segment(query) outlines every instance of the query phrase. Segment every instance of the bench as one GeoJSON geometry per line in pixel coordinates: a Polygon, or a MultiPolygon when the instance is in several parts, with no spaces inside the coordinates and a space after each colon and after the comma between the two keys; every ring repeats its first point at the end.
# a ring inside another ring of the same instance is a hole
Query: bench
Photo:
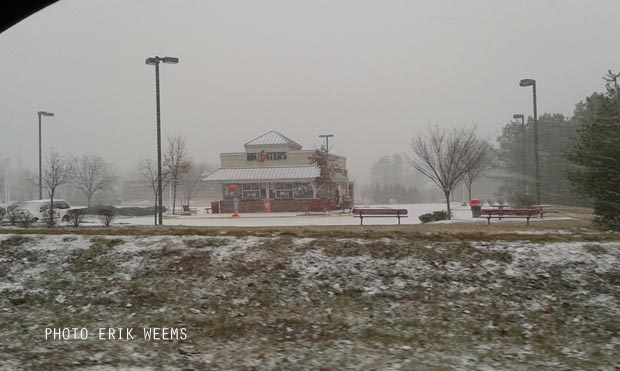
{"type": "Polygon", "coordinates": [[[400,209],[378,208],[353,208],[352,211],[353,217],[360,217],[360,225],[363,225],[363,219],[366,217],[398,217],[398,224],[400,225],[400,218],[406,218],[408,213],[407,209],[400,209]]]}
{"type": "Polygon", "coordinates": [[[536,217],[542,212],[538,209],[509,209],[503,208],[501,209],[482,209],[481,212],[482,217],[486,217],[488,220],[488,225],[490,225],[491,218],[497,218],[500,220],[503,218],[526,218],[528,226],[530,218],[536,217]]]}

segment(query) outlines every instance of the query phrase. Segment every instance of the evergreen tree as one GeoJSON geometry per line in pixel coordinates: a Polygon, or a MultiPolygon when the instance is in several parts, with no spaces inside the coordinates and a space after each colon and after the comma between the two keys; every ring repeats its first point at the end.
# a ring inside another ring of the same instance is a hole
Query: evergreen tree
{"type": "Polygon", "coordinates": [[[573,185],[578,192],[592,199],[597,223],[620,231],[620,90],[617,83],[617,76],[610,72],[606,94],[596,93],[586,99],[585,103],[578,104],[575,113],[575,119],[579,126],[577,143],[567,157],[576,165],[568,174],[573,185]]]}
{"type": "MultiPolygon", "coordinates": [[[[587,203],[584,199],[574,192],[566,174],[571,165],[565,154],[573,149],[575,143],[574,137],[578,126],[574,119],[568,120],[561,114],[551,114],[545,113],[539,117],[538,123],[539,159],[541,197],[544,203],[549,203],[569,205],[586,205],[587,203]]],[[[498,155],[499,165],[506,173],[503,179],[503,185],[498,192],[500,197],[507,199],[514,199],[516,195],[535,194],[535,176],[534,135],[533,118],[529,117],[524,128],[520,122],[512,122],[504,126],[502,133],[498,139],[499,147],[498,155]]]]}

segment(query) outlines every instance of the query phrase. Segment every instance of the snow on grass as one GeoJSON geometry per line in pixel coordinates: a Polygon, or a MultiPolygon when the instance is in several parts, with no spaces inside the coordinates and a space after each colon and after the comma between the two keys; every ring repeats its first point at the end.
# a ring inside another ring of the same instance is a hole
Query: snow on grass
{"type": "MultiPolygon", "coordinates": [[[[164,224],[169,225],[198,226],[237,226],[242,227],[265,226],[313,226],[336,225],[359,225],[360,219],[349,214],[343,214],[338,211],[333,212],[307,215],[303,213],[280,212],[268,213],[241,213],[239,218],[232,218],[230,214],[206,214],[190,216],[175,215],[164,219],[164,224]]],[[[446,209],[445,204],[437,203],[429,203],[427,204],[410,204],[376,205],[369,206],[375,208],[403,208],[408,210],[408,218],[401,218],[401,224],[420,224],[419,215],[446,209]]],[[[453,205],[453,222],[486,222],[486,219],[473,219],[471,208],[453,205]]],[[[143,217],[130,217],[115,219],[115,225],[153,225],[153,216],[143,217]]],[[[394,218],[364,218],[364,225],[394,225],[399,223],[395,216],[394,218]]]]}
{"type": "Polygon", "coordinates": [[[523,241],[425,240],[386,238],[342,238],[336,234],[308,238],[256,235],[250,232],[239,237],[178,235],[172,236],[0,235],[0,320],[6,325],[0,342],[8,367],[104,369],[116,368],[261,369],[502,369],[555,368],[566,369],[609,369],[615,364],[620,347],[618,338],[620,243],[565,242],[533,243],[523,234],[523,241]],[[181,342],[45,341],[41,335],[45,326],[187,326],[190,338],[181,342]]]}

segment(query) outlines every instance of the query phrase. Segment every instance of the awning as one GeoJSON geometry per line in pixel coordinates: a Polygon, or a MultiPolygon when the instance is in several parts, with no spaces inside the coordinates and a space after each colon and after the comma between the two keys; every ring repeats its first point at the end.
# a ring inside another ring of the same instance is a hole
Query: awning
{"type": "Polygon", "coordinates": [[[292,167],[274,167],[252,168],[221,168],[216,170],[205,177],[204,181],[208,183],[233,183],[237,182],[241,183],[256,182],[270,182],[311,181],[320,175],[320,169],[315,166],[294,166],[292,167]]]}

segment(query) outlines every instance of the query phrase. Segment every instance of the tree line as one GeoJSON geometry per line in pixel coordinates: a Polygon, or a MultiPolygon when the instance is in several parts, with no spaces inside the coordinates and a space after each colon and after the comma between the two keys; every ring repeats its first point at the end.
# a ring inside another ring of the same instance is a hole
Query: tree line
{"type": "MultiPolygon", "coordinates": [[[[18,173],[19,192],[15,192],[18,196],[14,199],[32,199],[41,186],[51,205],[61,189],[63,194],[80,194],[85,201],[87,209],[91,207],[95,196],[107,192],[117,189],[119,179],[112,166],[99,155],[87,154],[76,156],[65,155],[52,148],[42,164],[42,171],[41,184],[39,184],[39,177],[28,171],[23,169],[18,173]]],[[[188,147],[184,138],[179,136],[170,136],[164,154],[162,164],[162,178],[164,188],[172,187],[173,195],[173,212],[176,207],[176,200],[180,199],[187,204],[204,190],[202,179],[211,168],[208,164],[195,161],[189,154],[188,147]]],[[[157,166],[156,161],[149,159],[141,159],[137,166],[137,171],[146,185],[152,189],[156,200],[157,194],[157,166]]],[[[8,176],[4,174],[6,178],[3,183],[9,181],[8,176]]]]}
{"type": "MultiPolygon", "coordinates": [[[[620,230],[620,200],[618,188],[620,181],[620,100],[617,80],[619,75],[609,71],[605,78],[605,92],[596,92],[576,104],[572,117],[567,118],[560,114],[542,114],[538,121],[539,158],[541,197],[544,203],[593,207],[597,223],[620,230]]],[[[533,149],[534,119],[530,116],[524,126],[519,122],[510,122],[504,126],[498,140],[498,158],[500,165],[506,172],[500,193],[514,199],[531,199],[535,182],[533,149]]]]}
{"type": "MultiPolygon", "coordinates": [[[[577,103],[572,117],[567,118],[560,114],[543,113],[538,119],[539,180],[541,191],[541,200],[545,203],[594,207],[595,223],[615,229],[620,229],[620,89],[618,83],[619,73],[607,72],[604,92],[598,92],[577,103]]],[[[497,141],[497,147],[491,146],[488,142],[477,137],[474,128],[461,128],[447,129],[432,125],[412,139],[409,151],[405,156],[408,163],[433,184],[444,194],[449,218],[450,212],[450,197],[458,183],[462,182],[467,186],[470,200],[473,182],[489,169],[495,169],[502,184],[496,195],[518,206],[528,206],[534,203],[532,195],[535,191],[534,118],[529,116],[526,122],[512,121],[503,127],[497,141]]],[[[371,177],[398,179],[393,189],[406,188],[401,181],[403,160],[400,156],[395,157],[383,156],[371,169],[371,177]]],[[[377,185],[371,199],[379,204],[391,192],[389,188],[382,189],[377,185]]],[[[367,185],[364,192],[369,194],[367,185]]]]}

